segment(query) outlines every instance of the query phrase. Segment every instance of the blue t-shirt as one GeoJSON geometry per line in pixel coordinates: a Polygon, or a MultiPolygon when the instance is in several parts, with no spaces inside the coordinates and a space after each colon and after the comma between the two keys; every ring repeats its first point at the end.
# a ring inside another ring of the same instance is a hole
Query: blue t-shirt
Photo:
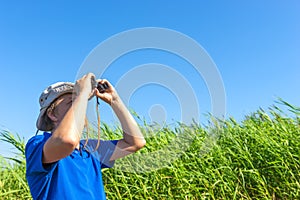
{"type": "Polygon", "coordinates": [[[51,133],[44,132],[44,134],[35,136],[30,139],[26,145],[25,151],[26,161],[26,176],[33,199],[62,199],[71,200],[84,199],[88,200],[97,199],[106,199],[102,179],[101,168],[108,168],[113,166],[114,162],[109,160],[113,152],[118,141],[117,140],[107,141],[101,141],[98,149],[96,152],[92,152],[97,143],[97,140],[89,140],[87,148],[89,152],[82,148],[85,141],[80,142],[81,150],[75,149],[69,156],[51,164],[43,165],[42,160],[43,147],[48,138],[51,137],[51,133]]]}

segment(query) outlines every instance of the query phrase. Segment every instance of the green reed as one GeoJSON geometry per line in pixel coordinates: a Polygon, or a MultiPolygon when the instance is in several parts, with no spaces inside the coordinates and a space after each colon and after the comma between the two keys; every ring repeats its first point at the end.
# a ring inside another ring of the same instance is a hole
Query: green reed
{"type": "MultiPolygon", "coordinates": [[[[225,120],[211,119],[209,125],[203,126],[195,124],[187,125],[179,123],[171,127],[165,126],[155,129],[144,121],[141,129],[147,140],[146,146],[137,153],[116,161],[115,168],[103,170],[103,179],[108,199],[300,199],[300,109],[280,99],[278,103],[284,105],[285,111],[281,110],[278,106],[273,106],[266,111],[261,109],[246,116],[241,122],[237,122],[233,117],[225,120]],[[175,157],[171,162],[163,163],[163,167],[156,163],[157,159],[175,157]]],[[[8,162],[6,158],[0,157],[0,199],[30,199],[29,189],[25,180],[24,139],[5,131],[1,131],[0,140],[15,146],[19,153],[8,162]]],[[[116,139],[121,137],[121,130],[119,126],[111,127],[106,124],[101,125],[102,138],[116,139]]]]}

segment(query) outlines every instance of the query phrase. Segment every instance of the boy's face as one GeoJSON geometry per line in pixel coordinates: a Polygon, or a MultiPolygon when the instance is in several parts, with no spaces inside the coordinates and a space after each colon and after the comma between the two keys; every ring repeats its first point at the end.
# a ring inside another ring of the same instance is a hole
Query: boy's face
{"type": "Polygon", "coordinates": [[[65,115],[72,105],[72,94],[70,93],[60,96],[56,101],[57,105],[55,109],[55,115],[57,119],[57,122],[60,123],[65,115]]]}

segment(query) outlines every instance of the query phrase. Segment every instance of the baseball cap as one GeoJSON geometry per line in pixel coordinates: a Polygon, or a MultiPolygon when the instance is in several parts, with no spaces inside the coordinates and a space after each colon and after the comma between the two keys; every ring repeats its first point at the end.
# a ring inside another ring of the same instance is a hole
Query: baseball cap
{"type": "Polygon", "coordinates": [[[49,131],[52,129],[51,124],[47,123],[44,119],[45,119],[45,115],[48,107],[59,97],[64,94],[68,93],[72,93],[74,88],[74,83],[68,82],[58,82],[51,85],[42,92],[39,99],[40,109],[40,113],[37,120],[36,125],[38,130],[45,131],[49,131]]]}

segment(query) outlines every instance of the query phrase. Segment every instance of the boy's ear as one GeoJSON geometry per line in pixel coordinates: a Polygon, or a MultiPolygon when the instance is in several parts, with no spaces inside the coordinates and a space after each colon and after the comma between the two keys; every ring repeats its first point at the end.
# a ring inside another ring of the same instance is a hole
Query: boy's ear
{"type": "Polygon", "coordinates": [[[54,122],[56,122],[58,120],[54,113],[52,112],[54,111],[47,111],[47,116],[54,122]]]}

